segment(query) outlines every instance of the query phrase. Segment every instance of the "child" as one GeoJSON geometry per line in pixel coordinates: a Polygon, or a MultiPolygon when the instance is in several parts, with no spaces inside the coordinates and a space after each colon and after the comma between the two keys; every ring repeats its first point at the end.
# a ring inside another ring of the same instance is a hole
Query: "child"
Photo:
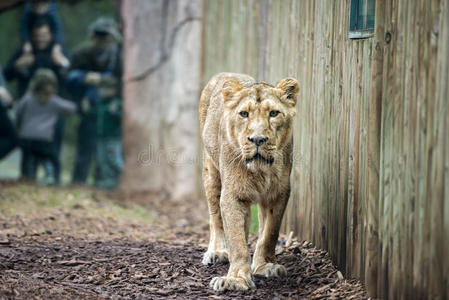
{"type": "Polygon", "coordinates": [[[122,144],[121,120],[122,112],[122,100],[112,91],[100,91],[100,94],[106,94],[96,106],[97,116],[97,155],[96,159],[98,170],[101,175],[100,179],[97,180],[96,185],[98,187],[108,189],[112,189],[117,186],[123,169],[122,144]]]}
{"type": "Polygon", "coordinates": [[[45,170],[46,176],[44,180],[44,184],[55,184],[55,166],[59,163],[55,147],[53,142],[56,124],[60,115],[67,115],[76,112],[76,105],[57,96],[57,79],[53,71],[49,69],[38,69],[35,73],[31,80],[28,91],[20,101],[17,108],[17,129],[22,149],[22,161],[24,176],[31,180],[36,180],[37,166],[41,163],[45,170]]]}
{"type": "Polygon", "coordinates": [[[31,41],[31,31],[36,23],[46,21],[50,26],[51,31],[54,37],[54,44],[52,48],[52,56],[55,61],[61,61],[63,67],[68,67],[70,63],[63,53],[61,48],[62,40],[62,26],[56,5],[53,1],[45,0],[34,0],[29,3],[27,3],[20,22],[21,26],[20,30],[22,39],[24,44],[23,49],[24,54],[28,54],[33,52],[31,41]]]}

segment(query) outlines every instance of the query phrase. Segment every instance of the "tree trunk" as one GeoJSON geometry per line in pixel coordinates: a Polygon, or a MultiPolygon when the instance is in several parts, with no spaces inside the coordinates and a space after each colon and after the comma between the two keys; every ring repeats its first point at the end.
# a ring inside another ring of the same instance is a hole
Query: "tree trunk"
{"type": "Polygon", "coordinates": [[[124,23],[124,138],[125,166],[121,184],[123,190],[129,192],[146,192],[165,193],[176,200],[194,196],[195,192],[198,160],[197,153],[197,106],[200,90],[201,21],[202,7],[201,0],[124,0],[122,4],[122,14],[124,23]]]}

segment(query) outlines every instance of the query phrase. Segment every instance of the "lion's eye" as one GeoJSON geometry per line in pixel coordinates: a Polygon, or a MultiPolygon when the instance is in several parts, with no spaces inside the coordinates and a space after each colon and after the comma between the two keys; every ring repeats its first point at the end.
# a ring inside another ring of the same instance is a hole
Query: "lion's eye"
{"type": "Polygon", "coordinates": [[[246,118],[250,115],[249,114],[247,111],[242,111],[239,113],[240,115],[241,116],[243,117],[246,118]]]}
{"type": "Polygon", "coordinates": [[[281,112],[277,110],[272,110],[274,111],[270,111],[269,116],[271,117],[275,117],[281,112]]]}

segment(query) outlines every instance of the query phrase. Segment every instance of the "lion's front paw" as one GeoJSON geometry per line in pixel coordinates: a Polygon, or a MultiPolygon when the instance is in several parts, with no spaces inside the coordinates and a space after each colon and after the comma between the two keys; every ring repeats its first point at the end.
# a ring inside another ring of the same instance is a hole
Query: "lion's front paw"
{"type": "Polygon", "coordinates": [[[257,267],[253,270],[253,274],[255,274],[264,276],[268,278],[273,277],[279,277],[286,276],[287,274],[286,268],[279,264],[267,263],[265,264],[257,267]]]}
{"type": "Polygon", "coordinates": [[[215,290],[220,292],[228,290],[241,291],[245,291],[249,289],[254,289],[255,285],[251,278],[249,278],[225,276],[226,277],[214,277],[211,281],[209,286],[215,290]]]}
{"type": "Polygon", "coordinates": [[[212,265],[221,262],[225,263],[228,262],[228,252],[226,251],[210,251],[208,250],[203,256],[203,258],[202,263],[205,265],[212,265]]]}

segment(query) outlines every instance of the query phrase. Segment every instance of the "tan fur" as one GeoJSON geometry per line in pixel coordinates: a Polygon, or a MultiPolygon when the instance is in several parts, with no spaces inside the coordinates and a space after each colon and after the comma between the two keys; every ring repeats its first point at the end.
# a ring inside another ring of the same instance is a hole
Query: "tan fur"
{"type": "Polygon", "coordinates": [[[210,241],[208,249],[203,258],[203,264],[231,261],[227,276],[214,278],[211,282],[211,287],[216,291],[231,290],[244,290],[255,287],[252,278],[252,274],[260,274],[268,277],[285,275],[286,271],[284,267],[276,263],[275,248],[283,215],[290,193],[290,184],[289,179],[292,163],[292,120],[296,112],[295,107],[299,88],[296,80],[291,78],[282,79],[276,87],[263,83],[256,83],[253,78],[243,74],[221,73],[212,78],[202,92],[199,107],[200,129],[204,146],[204,155],[203,178],[210,215],[210,241]],[[250,217],[250,206],[253,202],[259,205],[259,237],[251,266],[247,245],[250,217]]]}

